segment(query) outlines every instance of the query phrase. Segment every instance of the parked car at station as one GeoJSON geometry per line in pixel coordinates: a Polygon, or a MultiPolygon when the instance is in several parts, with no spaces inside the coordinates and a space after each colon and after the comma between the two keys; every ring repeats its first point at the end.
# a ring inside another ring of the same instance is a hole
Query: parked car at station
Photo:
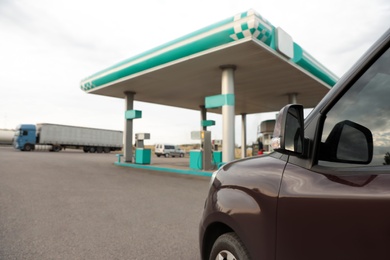
{"type": "Polygon", "coordinates": [[[166,157],[184,157],[185,155],[185,151],[180,148],[180,147],[176,145],[166,144],[156,144],[155,147],[155,153],[157,157],[163,156],[166,157]]]}
{"type": "Polygon", "coordinates": [[[232,162],[225,165],[213,174],[200,225],[199,239],[202,259],[251,259],[255,260],[268,259],[285,260],[374,259],[389,259],[390,223],[390,70],[390,30],[388,30],[322,100],[304,121],[303,116],[303,107],[299,105],[288,105],[281,110],[276,123],[272,141],[275,152],[270,154],[232,162]]]}

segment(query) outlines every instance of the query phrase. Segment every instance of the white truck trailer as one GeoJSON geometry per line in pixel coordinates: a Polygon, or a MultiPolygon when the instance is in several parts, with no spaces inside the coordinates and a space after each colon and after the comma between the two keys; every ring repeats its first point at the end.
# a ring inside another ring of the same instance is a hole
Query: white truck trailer
{"type": "Polygon", "coordinates": [[[0,129],[0,145],[12,145],[14,136],[14,130],[8,129],[0,129]]]}
{"type": "Polygon", "coordinates": [[[112,151],[122,150],[123,144],[123,132],[121,131],[110,130],[91,128],[42,123],[37,125],[27,124],[18,125],[15,130],[14,147],[22,151],[29,151],[37,149],[47,149],[51,151],[59,151],[66,148],[70,148],[83,149],[84,152],[96,153],[108,153],[112,151]]]}

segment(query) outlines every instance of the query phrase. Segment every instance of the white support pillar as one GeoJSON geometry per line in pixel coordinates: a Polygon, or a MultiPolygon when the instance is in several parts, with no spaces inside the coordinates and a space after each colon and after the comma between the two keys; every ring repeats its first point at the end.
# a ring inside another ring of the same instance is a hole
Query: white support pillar
{"type": "Polygon", "coordinates": [[[297,95],[299,94],[295,93],[289,93],[288,96],[288,104],[297,104],[297,95]]]}
{"type": "Polygon", "coordinates": [[[246,156],[247,145],[246,144],[246,114],[241,114],[242,123],[241,128],[241,158],[245,158],[246,156]]]}
{"type": "Polygon", "coordinates": [[[222,158],[223,162],[232,162],[235,158],[235,115],[234,79],[234,72],[237,66],[231,65],[227,65],[225,66],[221,66],[222,72],[222,80],[221,84],[222,94],[228,97],[233,97],[233,102],[226,104],[222,106],[222,121],[223,133],[222,158]]]}
{"type": "MultiPolygon", "coordinates": [[[[126,119],[125,117],[125,123],[123,139],[124,145],[124,149],[123,154],[124,162],[132,162],[133,156],[133,147],[132,149],[133,143],[133,138],[132,140],[133,132],[133,119],[126,119]]],[[[131,92],[125,92],[125,111],[132,110],[133,110],[134,98],[135,93],[131,92]]]]}

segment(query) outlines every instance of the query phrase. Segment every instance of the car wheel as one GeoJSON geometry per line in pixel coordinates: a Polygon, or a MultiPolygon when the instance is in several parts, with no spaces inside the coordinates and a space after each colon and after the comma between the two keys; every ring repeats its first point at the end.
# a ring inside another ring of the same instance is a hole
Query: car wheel
{"type": "Polygon", "coordinates": [[[168,158],[169,156],[169,154],[165,154],[165,157],[168,158]]]}
{"type": "Polygon", "coordinates": [[[233,232],[229,233],[226,233],[220,236],[215,242],[212,248],[209,260],[230,259],[250,260],[249,254],[247,250],[242,242],[237,235],[233,232]]]}

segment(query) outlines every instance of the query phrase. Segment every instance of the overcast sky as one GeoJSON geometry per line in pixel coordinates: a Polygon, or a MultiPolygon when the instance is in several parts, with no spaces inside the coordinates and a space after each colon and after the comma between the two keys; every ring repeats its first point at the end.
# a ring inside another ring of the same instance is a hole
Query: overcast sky
{"type": "MultiPolygon", "coordinates": [[[[313,0],[254,0],[214,0],[180,1],[162,0],[140,1],[118,0],[102,1],[94,0],[0,0],[0,128],[12,129],[19,123],[53,123],[110,129],[123,130],[124,122],[124,100],[88,94],[80,89],[80,80],[116,63],[199,29],[248,10],[253,9],[274,25],[282,28],[290,34],[294,40],[325,66],[339,76],[343,75],[356,61],[390,26],[390,0],[329,0],[325,1],[313,0]]],[[[134,122],[134,133],[151,133],[151,139],[147,144],[162,142],[178,144],[193,142],[190,138],[190,131],[199,130],[200,112],[136,102],[134,108],[143,111],[143,118],[134,122]]],[[[248,115],[248,143],[255,141],[257,125],[263,120],[272,118],[274,114],[248,115]]],[[[209,113],[207,118],[216,121],[216,126],[211,127],[213,139],[222,139],[221,116],[209,113]]],[[[236,143],[240,144],[241,118],[236,116],[236,143]]]]}

